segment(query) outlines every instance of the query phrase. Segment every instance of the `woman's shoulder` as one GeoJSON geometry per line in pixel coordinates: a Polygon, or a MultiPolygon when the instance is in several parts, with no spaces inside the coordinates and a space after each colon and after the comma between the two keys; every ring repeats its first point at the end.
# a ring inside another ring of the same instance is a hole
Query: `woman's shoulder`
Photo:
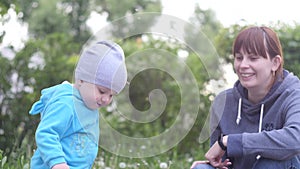
{"type": "Polygon", "coordinates": [[[224,90],[223,91],[216,95],[213,101],[213,106],[218,106],[219,108],[222,104],[224,107],[227,102],[228,104],[228,101],[231,102],[234,100],[235,100],[234,93],[234,89],[232,88],[224,90]]]}
{"type": "Polygon", "coordinates": [[[215,98],[218,99],[218,98],[231,97],[234,95],[234,89],[232,88],[228,88],[230,89],[226,89],[217,94],[215,98]]]}

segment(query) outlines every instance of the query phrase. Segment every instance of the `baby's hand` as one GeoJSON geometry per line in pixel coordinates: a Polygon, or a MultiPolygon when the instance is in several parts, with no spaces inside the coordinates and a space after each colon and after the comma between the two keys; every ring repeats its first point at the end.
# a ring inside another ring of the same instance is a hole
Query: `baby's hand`
{"type": "Polygon", "coordinates": [[[52,169],[70,169],[70,167],[65,163],[60,163],[62,164],[57,164],[52,167],[52,169]]]}
{"type": "Polygon", "coordinates": [[[205,160],[201,161],[194,161],[191,167],[189,168],[192,169],[198,165],[199,164],[209,164],[209,161],[208,160],[205,160]]]}

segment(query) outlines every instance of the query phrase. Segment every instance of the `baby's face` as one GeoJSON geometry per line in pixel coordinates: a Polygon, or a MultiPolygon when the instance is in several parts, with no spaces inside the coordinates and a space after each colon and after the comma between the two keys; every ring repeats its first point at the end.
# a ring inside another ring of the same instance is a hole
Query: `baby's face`
{"type": "Polygon", "coordinates": [[[85,104],[88,108],[93,109],[98,109],[98,108],[106,106],[110,104],[112,100],[112,97],[117,93],[113,91],[112,90],[105,87],[93,84],[88,82],[83,81],[79,81],[80,85],[79,85],[78,89],[85,104]]]}

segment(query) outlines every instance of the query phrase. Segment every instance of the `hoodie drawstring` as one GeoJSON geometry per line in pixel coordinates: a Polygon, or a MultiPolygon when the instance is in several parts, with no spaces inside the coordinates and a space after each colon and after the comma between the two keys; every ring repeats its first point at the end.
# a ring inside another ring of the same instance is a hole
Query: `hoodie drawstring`
{"type": "MultiPolygon", "coordinates": [[[[260,113],[259,126],[259,132],[258,130],[259,134],[262,130],[262,122],[264,110],[264,104],[262,104],[261,107],[260,113]]],[[[262,156],[258,155],[256,157],[257,160],[261,158],[260,157],[262,156]]]]}
{"type": "Polygon", "coordinates": [[[259,132],[258,130],[259,134],[262,130],[262,122],[264,110],[263,111],[264,107],[264,103],[263,105],[262,103],[260,113],[259,126],[259,132]]]}
{"type": "MultiPolygon", "coordinates": [[[[262,130],[262,123],[264,111],[264,104],[261,105],[260,113],[259,124],[259,128],[258,132],[260,133],[262,130]]],[[[238,126],[241,120],[241,110],[242,102],[242,98],[239,99],[238,109],[238,113],[236,121],[236,123],[238,126]]],[[[261,158],[260,157],[262,156],[258,155],[256,157],[257,160],[261,158]]]]}
{"type": "MultiPolygon", "coordinates": [[[[239,99],[238,109],[238,113],[236,121],[236,123],[238,126],[241,120],[241,112],[242,98],[239,99]]],[[[261,132],[262,130],[262,122],[264,110],[264,104],[263,105],[262,103],[260,112],[259,127],[259,131],[257,132],[261,132]]]]}
{"type": "Polygon", "coordinates": [[[238,113],[236,121],[236,123],[238,126],[241,120],[241,108],[242,102],[242,98],[239,99],[238,109],[238,113]]]}

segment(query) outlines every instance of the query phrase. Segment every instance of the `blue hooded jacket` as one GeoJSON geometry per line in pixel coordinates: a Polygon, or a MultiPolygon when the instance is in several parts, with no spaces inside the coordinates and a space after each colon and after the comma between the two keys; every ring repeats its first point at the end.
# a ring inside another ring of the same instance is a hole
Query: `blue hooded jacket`
{"type": "Polygon", "coordinates": [[[67,163],[71,169],[87,169],[92,167],[98,151],[99,127],[99,114],[98,110],[92,110],[86,107],[82,99],[78,90],[69,83],[64,83],[42,90],[40,100],[33,104],[29,114],[34,115],[41,113],[41,120],[36,131],[35,137],[37,146],[37,148],[31,160],[31,169],[50,169],[56,164],[63,163],[67,163]]]}
{"type": "Polygon", "coordinates": [[[233,168],[238,169],[251,169],[256,161],[258,156],[265,158],[276,160],[286,160],[292,158],[296,158],[300,159],[300,105],[300,82],[298,78],[284,69],[284,80],[277,80],[263,100],[256,104],[251,103],[247,98],[247,90],[237,81],[232,89],[229,89],[219,94],[215,99],[211,109],[211,145],[217,140],[221,133],[228,135],[227,148],[227,155],[233,163],[233,168]]]}

